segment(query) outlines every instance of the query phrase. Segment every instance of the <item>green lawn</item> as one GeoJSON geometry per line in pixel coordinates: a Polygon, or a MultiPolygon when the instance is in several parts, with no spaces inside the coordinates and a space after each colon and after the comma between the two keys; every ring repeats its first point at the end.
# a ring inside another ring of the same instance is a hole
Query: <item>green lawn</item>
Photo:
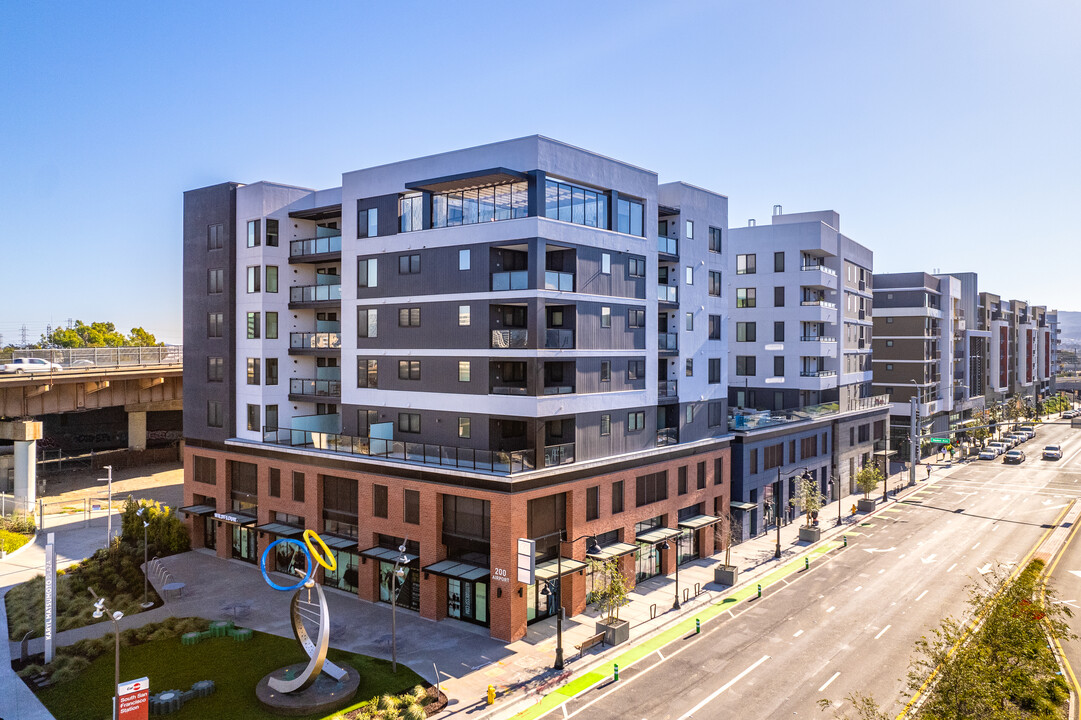
{"type": "MultiPolygon", "coordinates": [[[[169,717],[176,720],[202,720],[206,718],[227,718],[238,720],[274,717],[261,709],[255,696],[255,686],[264,675],[282,666],[302,661],[306,658],[294,639],[255,632],[251,641],[238,642],[229,637],[207,639],[195,645],[183,646],[178,638],[159,640],[132,647],[121,647],[121,682],[148,676],[152,694],[171,689],[186,690],[197,680],[213,680],[218,688],[212,696],[193,700],[169,717]]],[[[50,687],[39,694],[39,698],[57,720],[102,720],[109,717],[114,655],[111,651],[97,658],[77,679],[50,687]]],[[[390,672],[390,662],[332,649],[327,656],[333,661],[350,665],[359,670],[361,681],[354,703],[385,693],[399,693],[425,682],[415,673],[400,663],[397,675],[390,672]]],[[[306,716],[310,720],[319,720],[324,715],[306,716]]]]}

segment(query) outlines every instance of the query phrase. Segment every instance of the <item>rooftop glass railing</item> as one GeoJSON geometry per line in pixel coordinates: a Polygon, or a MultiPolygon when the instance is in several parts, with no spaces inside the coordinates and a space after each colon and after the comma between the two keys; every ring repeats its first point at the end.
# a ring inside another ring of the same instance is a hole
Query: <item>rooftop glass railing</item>
{"type": "Polygon", "coordinates": [[[775,410],[729,409],[728,418],[728,429],[735,431],[746,431],[820,418],[845,412],[859,411],[889,406],[890,402],[889,394],[869,397],[849,399],[843,406],[836,402],[825,403],[786,410],[775,410]]]}

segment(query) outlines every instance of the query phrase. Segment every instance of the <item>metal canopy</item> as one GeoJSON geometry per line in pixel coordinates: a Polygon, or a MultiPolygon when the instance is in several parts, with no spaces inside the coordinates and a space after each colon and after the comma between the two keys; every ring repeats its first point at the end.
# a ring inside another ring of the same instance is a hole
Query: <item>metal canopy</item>
{"type": "Polygon", "coordinates": [[[294,211],[289,213],[289,217],[314,221],[321,221],[342,216],[342,204],[336,204],[305,210],[294,211]]]}
{"type": "Polygon", "coordinates": [[[756,503],[740,502],[730,502],[730,508],[743,511],[748,511],[756,509],[757,507],[756,503]]]}
{"type": "Polygon", "coordinates": [[[632,544],[617,542],[601,547],[598,553],[586,553],[588,558],[604,561],[605,560],[616,558],[631,554],[637,551],[637,546],[632,544]]]}
{"type": "Polygon", "coordinates": [[[408,183],[404,186],[411,190],[423,190],[431,192],[445,192],[528,180],[528,176],[523,173],[505,168],[499,167],[489,169],[435,178],[408,183]]]}
{"type": "Polygon", "coordinates": [[[255,529],[260,532],[269,533],[280,537],[289,538],[297,538],[304,534],[304,529],[278,522],[270,522],[257,526],[255,529]]]}
{"type": "Polygon", "coordinates": [[[663,528],[653,528],[649,530],[638,533],[636,537],[636,542],[641,544],[656,545],[669,539],[677,537],[682,534],[683,530],[661,527],[663,528]]]}
{"type": "Polygon", "coordinates": [[[486,578],[490,573],[490,569],[466,563],[449,560],[444,560],[423,568],[423,572],[466,581],[473,582],[486,578]]]}
{"type": "Polygon", "coordinates": [[[203,516],[210,515],[216,512],[216,506],[203,504],[198,504],[181,507],[177,510],[191,516],[203,516]]]}
{"type": "Polygon", "coordinates": [[[720,517],[705,515],[697,515],[678,522],[678,526],[683,529],[695,531],[722,521],[720,517]]]}
{"type": "Polygon", "coordinates": [[[375,559],[393,563],[397,562],[400,557],[404,556],[406,559],[405,563],[408,564],[420,559],[418,555],[407,553],[409,552],[402,553],[397,550],[383,547],[373,547],[360,552],[361,555],[375,559]]]}
{"type": "Polygon", "coordinates": [[[566,576],[585,569],[588,564],[574,559],[564,558],[559,562],[555,559],[539,563],[536,566],[535,576],[538,581],[546,581],[551,580],[559,576],[559,569],[561,564],[562,575],[566,576]]]}
{"type": "Polygon", "coordinates": [[[240,511],[220,512],[214,511],[213,514],[214,519],[229,524],[244,526],[254,525],[258,522],[256,517],[248,513],[240,511]]]}
{"type": "Polygon", "coordinates": [[[331,549],[342,550],[347,550],[351,552],[356,552],[358,547],[356,539],[331,536],[321,536],[326,545],[331,549]]]}

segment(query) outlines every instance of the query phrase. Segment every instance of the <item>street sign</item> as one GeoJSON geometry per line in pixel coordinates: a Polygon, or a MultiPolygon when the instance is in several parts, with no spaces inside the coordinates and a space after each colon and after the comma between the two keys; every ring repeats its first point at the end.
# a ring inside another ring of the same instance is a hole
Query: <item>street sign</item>
{"type": "Polygon", "coordinates": [[[145,677],[140,679],[117,685],[117,698],[118,709],[117,714],[118,720],[148,720],[149,714],[149,679],[145,677]]]}
{"type": "Polygon", "coordinates": [[[535,541],[530,539],[518,539],[517,544],[517,581],[531,586],[535,581],[535,541]]]}
{"type": "Polygon", "coordinates": [[[947,438],[930,438],[928,442],[935,444],[950,444],[951,440],[947,438]]]}
{"type": "Polygon", "coordinates": [[[45,663],[51,663],[54,658],[55,627],[56,611],[56,588],[57,576],[56,557],[54,539],[54,533],[48,533],[45,558],[44,638],[45,642],[45,663]]]}

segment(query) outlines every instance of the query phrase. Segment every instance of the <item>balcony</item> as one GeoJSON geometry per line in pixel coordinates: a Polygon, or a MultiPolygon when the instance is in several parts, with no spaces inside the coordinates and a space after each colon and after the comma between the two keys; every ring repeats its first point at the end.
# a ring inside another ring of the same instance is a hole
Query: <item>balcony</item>
{"type": "Polygon", "coordinates": [[[801,271],[820,272],[836,277],[838,272],[822,264],[808,263],[804,263],[800,267],[801,271]]]}
{"type": "Polygon", "coordinates": [[[661,353],[672,354],[678,352],[678,333],[658,333],[658,351],[661,353]]]}
{"type": "Polygon", "coordinates": [[[489,394],[498,395],[513,395],[524,396],[528,394],[528,389],[526,385],[522,384],[494,384],[490,386],[489,394]]]}
{"type": "Polygon", "coordinates": [[[341,248],[341,234],[336,235],[296,240],[291,241],[289,246],[290,254],[290,263],[307,262],[322,262],[340,260],[341,248]]]}
{"type": "Polygon", "coordinates": [[[800,375],[802,377],[817,378],[833,377],[837,375],[837,372],[833,370],[801,370],[800,375]]]}
{"type": "Polygon", "coordinates": [[[490,347],[493,349],[523,349],[527,347],[528,335],[528,330],[524,328],[511,329],[491,330],[491,343],[490,347]]]}
{"type": "Polygon", "coordinates": [[[340,398],[341,394],[341,380],[302,379],[293,377],[290,381],[289,396],[319,397],[332,398],[340,398]]]}
{"type": "Polygon", "coordinates": [[[545,271],[545,290],[565,292],[574,292],[574,283],[575,277],[573,273],[550,271],[545,271]]]}
{"type": "Polygon", "coordinates": [[[573,349],[575,346],[574,335],[574,331],[569,329],[562,329],[550,328],[545,330],[545,342],[544,347],[550,349],[573,349]]]}
{"type": "Polygon", "coordinates": [[[340,352],[341,344],[340,332],[302,332],[298,333],[290,333],[290,353],[306,354],[310,352],[316,354],[323,352],[340,352]]]}
{"type": "Polygon", "coordinates": [[[826,301],[823,299],[810,299],[801,301],[801,306],[806,307],[819,307],[831,309],[836,309],[836,304],[831,302],[826,301]]]}
{"type": "Polygon", "coordinates": [[[678,304],[678,286],[671,285],[658,285],[658,302],[664,302],[678,304]]]}
{"type": "Polygon", "coordinates": [[[770,427],[824,417],[841,413],[888,407],[890,403],[890,395],[879,395],[871,397],[851,399],[843,411],[837,402],[824,403],[795,409],[767,411],[729,410],[728,426],[731,431],[747,431],[766,427],[770,427]]]}
{"type": "Polygon", "coordinates": [[[827,336],[801,336],[800,339],[803,342],[833,343],[837,342],[836,338],[831,337],[827,336]]]}
{"type": "Polygon", "coordinates": [[[675,427],[658,428],[656,439],[656,446],[658,447],[679,444],[679,430],[675,427]]]}
{"type": "Polygon", "coordinates": [[[575,388],[571,385],[567,385],[545,384],[542,390],[543,395],[550,395],[571,394],[575,393],[575,388]]]}
{"type": "Polygon", "coordinates": [[[520,271],[502,272],[492,273],[491,278],[491,290],[496,291],[523,290],[528,289],[529,279],[528,271],[520,271]]]}
{"type": "Polygon", "coordinates": [[[545,446],[544,451],[544,467],[558,466],[568,464],[575,462],[575,443],[566,443],[557,445],[545,446]]]}
{"type": "Polygon", "coordinates": [[[341,284],[321,284],[289,287],[290,293],[289,304],[291,308],[295,306],[305,306],[319,304],[329,304],[340,305],[341,299],[341,284]]]}
{"type": "Polygon", "coordinates": [[[678,248],[678,238],[658,237],[657,249],[659,253],[668,255],[678,257],[679,253],[678,248]]]}
{"type": "Polygon", "coordinates": [[[678,400],[678,381],[674,380],[663,380],[658,382],[658,401],[665,401],[678,400]]]}

